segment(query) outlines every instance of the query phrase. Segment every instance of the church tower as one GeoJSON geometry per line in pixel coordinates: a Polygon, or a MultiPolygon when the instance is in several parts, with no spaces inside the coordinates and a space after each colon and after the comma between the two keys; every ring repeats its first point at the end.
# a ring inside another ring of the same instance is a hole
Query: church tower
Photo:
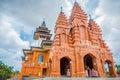
{"type": "Polygon", "coordinates": [[[73,38],[74,43],[77,43],[75,44],[80,43],[85,43],[88,39],[88,34],[87,30],[88,26],[87,21],[87,16],[83,10],[81,8],[77,2],[74,3],[74,4],[70,18],[70,25],[72,26],[71,29],[73,30],[71,30],[74,40],[73,38]]]}
{"type": "Polygon", "coordinates": [[[74,59],[73,56],[74,58],[73,54],[73,50],[70,44],[71,44],[70,42],[71,38],[70,40],[71,36],[69,34],[70,29],[68,21],[64,13],[64,12],[61,11],[58,16],[58,17],[55,27],[55,34],[53,42],[53,46],[50,52],[51,57],[50,60],[52,61],[51,68],[50,76],[53,77],[61,77],[59,76],[64,75],[66,74],[66,70],[72,68],[71,65],[72,67],[71,63],[71,59],[74,59]],[[64,63],[65,62],[67,63],[64,63]]]}
{"type": "Polygon", "coordinates": [[[86,15],[78,4],[79,3],[75,2],[73,7],[71,15],[69,20],[67,20],[64,13],[62,12],[61,11],[58,17],[55,27],[55,34],[53,42],[53,46],[51,50],[50,55],[53,55],[51,56],[51,60],[52,62],[51,67],[55,67],[51,69],[51,77],[59,76],[63,76],[65,75],[67,70],[70,70],[70,73],[71,77],[85,77],[85,73],[83,73],[84,71],[84,65],[82,57],[81,53],[80,55],[81,44],[85,44],[86,41],[88,41],[88,34],[87,27],[88,29],[87,19],[87,15],[86,15]]]}
{"type": "Polygon", "coordinates": [[[44,20],[41,25],[41,26],[38,27],[34,33],[34,40],[38,41],[37,42],[37,46],[31,46],[31,48],[29,49],[23,49],[24,56],[22,56],[22,66],[20,75],[20,79],[18,80],[21,80],[25,78],[25,77],[34,78],[39,78],[44,77],[47,73],[47,76],[49,72],[48,69],[49,53],[50,48],[51,50],[52,40],[50,40],[50,39],[52,35],[50,34],[50,30],[48,30],[48,27],[47,29],[46,24],[44,20]]]}
{"type": "MultiPolygon", "coordinates": [[[[110,51],[108,47],[102,38],[101,30],[99,26],[97,25],[93,19],[89,19],[91,20],[87,21],[87,16],[83,10],[81,8],[77,2],[75,2],[69,20],[67,20],[64,13],[62,12],[61,11],[59,15],[55,26],[55,34],[53,42],[53,45],[50,51],[50,62],[51,67],[50,76],[53,77],[67,76],[67,72],[69,69],[70,76],[73,77],[86,77],[86,73],[85,70],[87,66],[90,70],[94,69],[97,73],[99,77],[105,77],[106,75],[105,69],[104,67],[104,63],[108,63],[110,75],[116,77],[117,75],[114,68],[114,64],[111,51],[110,51]]],[[[90,76],[90,75],[91,74],[87,75],[90,76]]]]}
{"type": "Polygon", "coordinates": [[[34,32],[34,40],[38,41],[37,42],[37,46],[40,47],[42,46],[42,41],[45,40],[50,40],[50,39],[52,35],[50,34],[50,30],[48,30],[48,27],[47,29],[46,24],[44,20],[41,25],[42,26],[38,26],[40,27],[35,29],[37,30],[34,32]]]}
{"type": "Polygon", "coordinates": [[[55,36],[54,37],[53,46],[66,46],[64,45],[68,46],[69,42],[68,37],[69,39],[69,27],[68,22],[64,13],[62,12],[60,12],[60,13],[57,20],[55,27],[55,36]]]}

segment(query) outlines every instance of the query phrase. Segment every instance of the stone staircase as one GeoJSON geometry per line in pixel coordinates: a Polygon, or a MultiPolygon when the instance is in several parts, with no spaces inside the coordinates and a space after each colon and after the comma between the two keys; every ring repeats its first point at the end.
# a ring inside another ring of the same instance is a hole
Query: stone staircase
{"type": "Polygon", "coordinates": [[[25,78],[22,80],[120,80],[120,76],[119,78],[50,78],[46,77],[48,78],[38,78],[40,79],[36,78],[38,79],[32,78],[25,78]]]}

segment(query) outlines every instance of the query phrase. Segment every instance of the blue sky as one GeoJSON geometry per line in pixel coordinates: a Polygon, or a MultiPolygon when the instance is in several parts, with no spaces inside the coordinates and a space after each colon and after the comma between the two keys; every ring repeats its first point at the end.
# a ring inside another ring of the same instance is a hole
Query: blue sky
{"type": "MultiPolygon", "coordinates": [[[[21,57],[23,54],[22,49],[30,48],[30,46],[34,46],[36,45],[36,41],[33,40],[33,35],[36,28],[41,25],[44,17],[48,28],[50,29],[52,34],[54,33],[54,28],[56,21],[57,18],[60,11],[60,7],[62,6],[63,7],[63,11],[66,15],[68,19],[70,14],[74,3],[74,0],[0,0],[0,60],[1,60],[8,65],[13,66],[15,70],[20,70],[21,64],[21,57]]],[[[120,58],[119,60],[120,54],[120,21],[120,15],[119,17],[120,9],[120,0],[76,0],[80,5],[85,12],[89,15],[90,13],[92,16],[92,17],[101,28],[103,33],[103,38],[113,53],[114,60],[116,64],[120,64],[120,58]]]]}

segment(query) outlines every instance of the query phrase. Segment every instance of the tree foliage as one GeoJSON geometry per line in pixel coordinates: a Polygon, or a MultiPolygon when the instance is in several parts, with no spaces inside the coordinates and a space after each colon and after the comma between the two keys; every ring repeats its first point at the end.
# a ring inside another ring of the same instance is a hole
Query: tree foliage
{"type": "Polygon", "coordinates": [[[116,65],[118,75],[119,73],[120,75],[120,65],[116,65]]]}
{"type": "Polygon", "coordinates": [[[5,65],[1,60],[0,62],[0,80],[6,80],[6,79],[11,77],[11,75],[19,74],[19,71],[13,71],[13,67],[5,65]]]}

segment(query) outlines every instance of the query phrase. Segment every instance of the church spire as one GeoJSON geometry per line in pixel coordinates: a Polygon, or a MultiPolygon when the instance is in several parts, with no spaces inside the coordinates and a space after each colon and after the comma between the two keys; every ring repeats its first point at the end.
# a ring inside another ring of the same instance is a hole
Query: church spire
{"type": "Polygon", "coordinates": [[[61,11],[59,15],[57,20],[56,25],[59,25],[68,26],[68,22],[64,13],[62,9],[62,8],[61,6],[61,11]]]}
{"type": "Polygon", "coordinates": [[[101,30],[97,24],[91,17],[91,15],[88,16],[90,16],[89,23],[88,23],[91,30],[95,32],[101,33],[101,30]]]}
{"type": "Polygon", "coordinates": [[[52,35],[50,34],[50,30],[48,30],[48,28],[46,26],[45,20],[43,20],[42,24],[40,24],[42,25],[35,29],[37,30],[34,32],[34,40],[37,40],[37,44],[38,42],[37,46],[40,47],[42,46],[42,41],[45,40],[50,40],[50,39],[52,35]]]}
{"type": "Polygon", "coordinates": [[[91,14],[89,14],[89,20],[92,20],[91,14]]]}
{"type": "Polygon", "coordinates": [[[85,13],[76,1],[75,1],[72,11],[70,18],[70,20],[73,20],[74,18],[83,19],[87,20],[87,15],[85,13]]]}
{"type": "Polygon", "coordinates": [[[61,5],[61,13],[63,13],[63,7],[61,5]]]}
{"type": "Polygon", "coordinates": [[[40,27],[46,27],[45,19],[43,19],[43,21],[40,27]]]}
{"type": "Polygon", "coordinates": [[[61,10],[58,16],[58,17],[55,27],[55,34],[53,42],[53,45],[56,46],[67,45],[68,41],[67,43],[68,39],[66,38],[64,37],[67,37],[69,34],[68,35],[69,29],[68,25],[69,27],[67,19],[63,11],[62,12],[62,8],[61,6],[61,10]],[[64,39],[64,40],[63,41],[63,39],[64,39]]]}
{"type": "Polygon", "coordinates": [[[76,0],[75,1],[76,3],[76,0]]]}

